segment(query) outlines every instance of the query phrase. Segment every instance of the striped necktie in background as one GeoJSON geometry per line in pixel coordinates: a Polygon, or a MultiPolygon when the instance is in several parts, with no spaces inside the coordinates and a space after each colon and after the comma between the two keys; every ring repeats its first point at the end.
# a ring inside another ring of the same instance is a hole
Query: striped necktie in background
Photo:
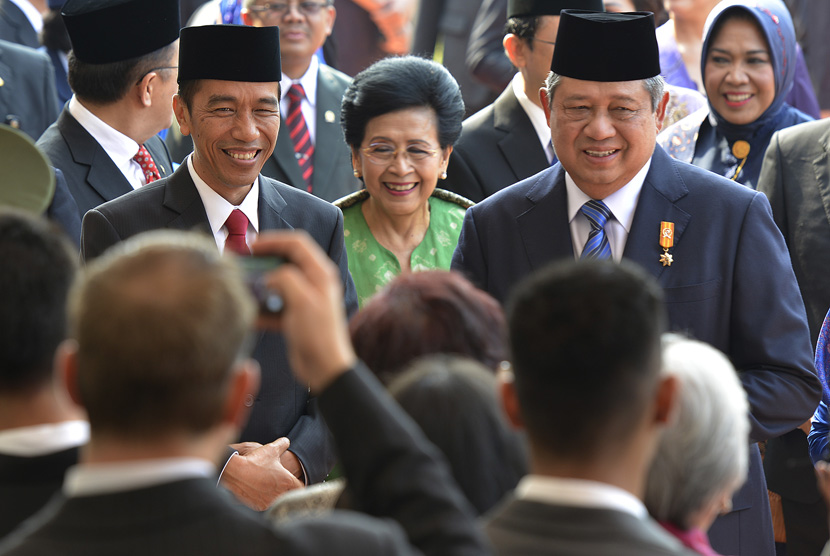
{"type": "Polygon", "coordinates": [[[288,115],[286,121],[291,139],[294,145],[295,154],[308,192],[312,192],[313,160],[314,148],[307,125],[301,110],[301,103],[306,94],[301,84],[293,84],[288,91],[289,105],[288,115]]]}

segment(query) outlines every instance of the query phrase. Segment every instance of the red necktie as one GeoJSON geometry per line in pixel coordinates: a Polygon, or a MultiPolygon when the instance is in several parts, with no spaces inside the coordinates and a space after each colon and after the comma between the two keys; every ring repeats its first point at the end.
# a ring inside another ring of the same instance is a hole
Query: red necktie
{"type": "Polygon", "coordinates": [[[249,220],[241,210],[235,208],[231,213],[225,223],[228,233],[225,243],[225,249],[240,255],[246,256],[250,255],[250,250],[246,242],[246,236],[249,220]]]}
{"type": "Polygon", "coordinates": [[[289,133],[295,148],[295,154],[308,192],[312,192],[313,157],[314,149],[306,122],[301,111],[301,102],[305,95],[303,87],[299,84],[293,84],[288,91],[289,107],[286,123],[288,127],[289,133]]]}
{"type": "Polygon", "coordinates": [[[144,145],[141,145],[137,154],[133,158],[141,167],[145,177],[145,183],[148,184],[161,178],[160,173],[156,165],[149,152],[144,145]]]}

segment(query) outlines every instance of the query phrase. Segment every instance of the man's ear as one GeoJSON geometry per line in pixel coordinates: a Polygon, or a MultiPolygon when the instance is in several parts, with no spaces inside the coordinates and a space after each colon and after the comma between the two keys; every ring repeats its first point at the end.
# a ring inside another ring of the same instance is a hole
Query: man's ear
{"type": "Polygon", "coordinates": [[[657,129],[658,133],[662,130],[663,126],[663,122],[666,114],[667,106],[669,99],[670,95],[668,91],[665,91],[662,98],[659,103],[655,112],[655,118],[657,125],[657,129]]]}
{"type": "Polygon", "coordinates": [[[544,112],[546,121],[550,128],[550,121],[551,111],[549,99],[547,90],[546,86],[539,89],[539,94],[542,108],[544,112]]]}
{"type": "Polygon", "coordinates": [[[60,382],[74,404],[83,407],[78,380],[78,345],[76,341],[72,340],[64,340],[58,347],[55,354],[54,363],[56,374],[60,382]]]}
{"type": "Polygon", "coordinates": [[[666,376],[660,378],[655,397],[655,421],[661,425],[665,425],[669,423],[673,416],[678,396],[680,384],[676,376],[666,376]]]}
{"type": "Polygon", "coordinates": [[[509,32],[503,39],[503,46],[506,54],[513,65],[518,69],[524,68],[527,64],[525,50],[527,47],[523,39],[509,32]]]}
{"type": "Polygon", "coordinates": [[[252,406],[260,387],[260,367],[257,361],[250,358],[234,364],[225,401],[225,406],[223,414],[223,421],[241,430],[246,425],[252,406]]]}
{"type": "Polygon", "coordinates": [[[516,391],[512,370],[502,368],[498,374],[498,385],[503,411],[509,423],[515,428],[520,429],[524,428],[524,424],[521,415],[520,406],[516,391]]]}
{"type": "Polygon", "coordinates": [[[254,23],[249,11],[247,9],[243,9],[240,13],[243,23],[247,26],[254,26],[254,23]]]}
{"type": "Polygon", "coordinates": [[[152,104],[152,97],[153,89],[160,83],[161,77],[157,72],[151,71],[142,78],[136,86],[138,91],[139,102],[145,107],[149,108],[152,104]]]}
{"type": "Polygon", "coordinates": [[[190,117],[189,110],[178,93],[173,98],[173,109],[181,134],[185,136],[190,135],[190,117]]]}

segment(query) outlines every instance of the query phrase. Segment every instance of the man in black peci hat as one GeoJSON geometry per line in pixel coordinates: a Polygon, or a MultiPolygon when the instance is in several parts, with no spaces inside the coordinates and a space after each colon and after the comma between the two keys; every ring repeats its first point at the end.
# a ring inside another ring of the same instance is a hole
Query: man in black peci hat
{"type": "MultiPolygon", "coordinates": [[[[726,352],[738,371],[750,401],[752,443],[787,433],[808,419],[819,401],[820,387],[815,372],[805,312],[785,243],[773,220],[766,197],[706,171],[673,160],[655,143],[668,98],[663,89],[652,14],[640,12],[618,14],[563,10],[550,73],[542,95],[559,164],[503,190],[467,212],[452,267],[504,302],[516,282],[553,259],[608,258],[633,260],[655,276],[665,291],[670,329],[681,330],[726,352]]],[[[758,448],[753,443],[748,481],[733,499],[733,511],[718,519],[710,531],[713,548],[721,554],[770,555],[774,553],[769,507],[758,448]]]]}
{"type": "MultiPolygon", "coordinates": [[[[89,211],[83,220],[81,253],[84,260],[95,258],[112,245],[132,235],[156,228],[197,229],[208,234],[222,251],[250,255],[248,246],[260,231],[271,229],[305,229],[338,265],[348,313],[357,309],[356,291],[348,270],[343,234],[343,214],[332,205],[308,193],[260,175],[261,168],[274,150],[280,124],[279,108],[280,56],[278,27],[216,26],[182,28],[179,58],[179,91],[174,100],[174,110],[182,133],[193,137],[194,151],[171,176],[89,211]]],[[[281,334],[263,333],[255,346],[254,357],[262,367],[262,384],[258,398],[250,398],[251,417],[240,438],[247,443],[227,463],[221,481],[243,501],[256,509],[266,509],[282,491],[325,479],[335,461],[328,431],[305,384],[295,381],[290,371],[281,334]]]]}
{"type": "Polygon", "coordinates": [[[69,55],[68,80],[74,94],[53,124],[43,133],[37,144],[64,175],[81,217],[87,210],[172,173],[172,162],[166,148],[156,133],[169,127],[172,121],[172,98],[176,90],[179,22],[178,0],[68,0],[61,11],[73,47],[69,55]]]}
{"type": "Polygon", "coordinates": [[[507,4],[507,21],[503,43],[505,53],[517,71],[512,80],[494,102],[464,121],[462,134],[451,155],[444,187],[477,202],[507,186],[549,167],[556,159],[551,145],[547,119],[543,110],[539,92],[548,73],[556,41],[561,9],[570,8],[603,10],[602,0],[510,0],[507,4]]]}

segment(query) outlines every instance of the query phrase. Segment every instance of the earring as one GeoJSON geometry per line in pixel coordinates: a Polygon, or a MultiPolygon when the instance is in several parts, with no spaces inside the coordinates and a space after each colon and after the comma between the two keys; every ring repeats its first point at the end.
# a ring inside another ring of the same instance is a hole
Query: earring
{"type": "Polygon", "coordinates": [[[353,172],[355,178],[360,178],[360,172],[356,169],[354,169],[353,172]]]}
{"type": "Polygon", "coordinates": [[[447,179],[447,172],[445,171],[441,174],[440,178],[443,180],[447,179]]]}

